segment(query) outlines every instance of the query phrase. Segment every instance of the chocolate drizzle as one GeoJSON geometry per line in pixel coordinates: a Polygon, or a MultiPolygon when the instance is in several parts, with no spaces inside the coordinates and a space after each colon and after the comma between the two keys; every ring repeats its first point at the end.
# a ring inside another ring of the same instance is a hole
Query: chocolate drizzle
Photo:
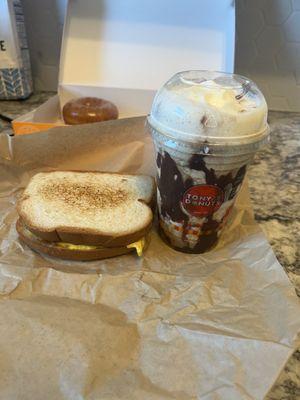
{"type": "Polygon", "coordinates": [[[242,89],[241,93],[235,96],[236,100],[240,101],[248,92],[250,90],[251,86],[250,82],[246,82],[242,84],[242,89]]]}
{"type": "MultiPolygon", "coordinates": [[[[234,185],[233,184],[233,180],[234,182],[235,178],[233,178],[231,173],[226,174],[219,177],[217,177],[214,170],[213,169],[209,169],[206,167],[205,160],[206,155],[194,154],[190,159],[189,163],[189,167],[192,169],[199,171],[203,171],[205,175],[206,180],[206,184],[210,185],[214,185],[217,186],[223,190],[230,184],[234,185]]],[[[243,169],[245,175],[245,166],[242,166],[237,175],[239,175],[241,170],[243,169]]]]}
{"type": "Polygon", "coordinates": [[[157,167],[160,168],[161,166],[162,161],[162,157],[160,153],[159,154],[158,152],[156,161],[157,163],[157,167]]]}
{"type": "Polygon", "coordinates": [[[208,120],[207,116],[205,115],[201,118],[200,123],[204,126],[206,126],[206,124],[208,120]]]}
{"type": "MultiPolygon", "coordinates": [[[[160,170],[160,176],[158,180],[158,187],[161,199],[161,213],[164,218],[168,217],[173,221],[182,224],[183,231],[182,234],[182,241],[187,243],[187,231],[189,228],[189,216],[183,212],[181,208],[181,203],[183,196],[187,189],[194,185],[193,179],[189,176],[185,181],[175,162],[167,151],[163,155],[158,152],[157,159],[157,165],[160,170]]],[[[233,199],[236,194],[239,187],[243,180],[246,170],[246,165],[242,166],[234,177],[231,172],[217,177],[214,170],[207,168],[205,161],[205,155],[199,154],[193,154],[190,159],[188,164],[189,168],[198,171],[202,171],[205,175],[205,180],[207,185],[217,186],[223,190],[226,195],[227,200],[233,199]]],[[[194,253],[201,253],[207,251],[217,243],[218,237],[218,231],[223,221],[217,221],[213,219],[213,215],[208,215],[201,228],[202,231],[194,248],[187,246],[179,250],[194,253]]]]}
{"type": "Polygon", "coordinates": [[[246,165],[243,165],[238,171],[235,177],[232,181],[232,188],[231,192],[229,196],[229,200],[233,199],[237,193],[239,187],[242,183],[243,180],[246,173],[246,165]]]}
{"type": "Polygon", "coordinates": [[[160,193],[161,201],[161,213],[163,217],[169,216],[173,221],[178,222],[182,222],[188,220],[188,216],[181,210],[180,203],[182,197],[186,189],[186,186],[181,174],[176,164],[169,154],[168,152],[164,152],[164,156],[158,153],[157,160],[157,164],[160,169],[160,177],[158,180],[158,188],[160,193]]]}

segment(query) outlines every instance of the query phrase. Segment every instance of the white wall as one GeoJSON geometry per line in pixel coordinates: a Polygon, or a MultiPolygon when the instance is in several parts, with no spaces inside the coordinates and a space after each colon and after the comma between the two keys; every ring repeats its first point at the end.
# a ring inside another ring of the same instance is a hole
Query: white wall
{"type": "MultiPolygon", "coordinates": [[[[300,111],[300,0],[236,0],[237,18],[236,72],[249,76],[259,84],[265,95],[271,109],[280,110],[300,111]]],[[[23,0],[24,11],[26,20],[27,33],[31,55],[33,73],[36,90],[56,90],[61,36],[66,0],[23,0]]]]}

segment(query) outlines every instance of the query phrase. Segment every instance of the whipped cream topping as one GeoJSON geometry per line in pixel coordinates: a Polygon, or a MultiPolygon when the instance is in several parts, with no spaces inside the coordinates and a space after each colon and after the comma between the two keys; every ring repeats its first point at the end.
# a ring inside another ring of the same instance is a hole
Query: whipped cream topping
{"type": "Polygon", "coordinates": [[[245,138],[265,133],[268,129],[267,120],[267,104],[262,94],[254,83],[248,79],[237,75],[205,71],[189,71],[177,74],[172,78],[160,89],[155,98],[149,118],[150,125],[164,134],[173,138],[191,141],[208,140],[212,138],[221,139],[234,139],[245,138]]]}

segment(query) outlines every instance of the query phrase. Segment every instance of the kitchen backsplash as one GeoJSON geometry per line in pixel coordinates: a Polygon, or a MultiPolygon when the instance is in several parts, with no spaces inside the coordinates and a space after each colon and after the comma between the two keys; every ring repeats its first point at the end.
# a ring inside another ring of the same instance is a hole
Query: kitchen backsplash
{"type": "MultiPolygon", "coordinates": [[[[236,0],[236,61],[235,66],[236,72],[250,77],[261,87],[267,99],[270,109],[277,110],[300,111],[300,0],[236,0]]],[[[68,0],[23,0],[23,4],[26,21],[26,27],[31,56],[32,69],[36,90],[56,90],[61,37],[66,4],[68,0]]]]}
{"type": "Polygon", "coordinates": [[[236,9],[237,24],[236,31],[236,59],[235,66],[236,72],[250,77],[260,86],[266,97],[270,110],[300,111],[300,0],[236,0],[236,9]]]}

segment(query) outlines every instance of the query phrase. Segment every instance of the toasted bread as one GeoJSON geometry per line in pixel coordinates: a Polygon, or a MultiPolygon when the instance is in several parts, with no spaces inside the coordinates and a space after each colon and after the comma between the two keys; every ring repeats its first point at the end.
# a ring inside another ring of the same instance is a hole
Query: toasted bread
{"type": "Polygon", "coordinates": [[[59,242],[47,242],[36,236],[29,231],[20,218],[17,222],[16,227],[20,240],[34,250],[43,254],[61,259],[79,261],[87,261],[104,259],[126,254],[135,250],[134,248],[120,247],[107,247],[89,248],[83,249],[84,246],[73,246],[77,249],[73,249],[62,246],[59,242]]]}
{"type": "Polygon", "coordinates": [[[18,212],[23,222],[30,231],[42,239],[51,242],[65,242],[84,245],[96,245],[108,247],[122,247],[138,240],[149,232],[152,223],[153,215],[150,206],[153,202],[155,187],[153,178],[148,176],[93,172],[57,171],[39,173],[32,178],[20,199],[17,206],[18,212]]]}

